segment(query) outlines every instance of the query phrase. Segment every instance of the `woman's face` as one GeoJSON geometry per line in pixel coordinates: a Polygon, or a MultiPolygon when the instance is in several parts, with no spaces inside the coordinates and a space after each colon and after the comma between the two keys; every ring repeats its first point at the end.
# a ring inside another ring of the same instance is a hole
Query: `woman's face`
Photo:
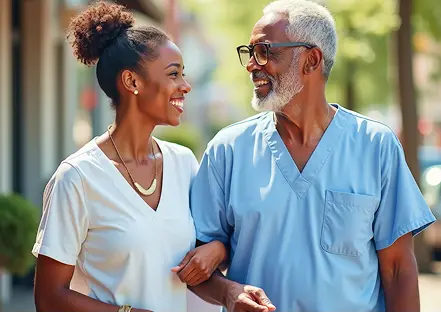
{"type": "Polygon", "coordinates": [[[138,91],[137,99],[138,109],[157,125],[166,125],[177,126],[180,122],[180,117],[184,111],[184,102],[185,94],[191,91],[191,86],[185,81],[183,72],[184,66],[181,51],[172,41],[168,41],[159,48],[159,57],[153,61],[147,61],[145,70],[146,76],[142,78],[137,89],[138,91]]]}

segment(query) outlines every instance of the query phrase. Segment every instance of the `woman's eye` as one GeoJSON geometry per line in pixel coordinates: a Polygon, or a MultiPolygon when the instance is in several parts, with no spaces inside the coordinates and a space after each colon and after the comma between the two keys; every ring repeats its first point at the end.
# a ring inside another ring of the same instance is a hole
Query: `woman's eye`
{"type": "MultiPolygon", "coordinates": [[[[177,77],[179,76],[179,72],[173,72],[169,74],[170,76],[177,77]]],[[[183,73],[182,72],[182,77],[183,77],[187,76],[183,73]]]]}

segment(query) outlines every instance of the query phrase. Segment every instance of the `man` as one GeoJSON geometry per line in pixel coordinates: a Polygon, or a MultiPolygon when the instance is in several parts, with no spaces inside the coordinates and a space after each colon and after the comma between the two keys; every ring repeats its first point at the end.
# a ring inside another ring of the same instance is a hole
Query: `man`
{"type": "Polygon", "coordinates": [[[335,60],[337,39],[333,18],[324,7],[309,1],[281,0],[268,4],[262,17],[253,28],[249,45],[237,47],[242,65],[246,67],[254,84],[253,107],[262,113],[223,129],[209,144],[192,187],[191,204],[198,240],[205,242],[220,240],[230,247],[230,260],[227,278],[216,272],[210,280],[192,289],[204,299],[227,306],[231,310],[257,310],[304,311],[419,311],[418,272],[413,250],[413,237],[435,220],[427,206],[407,166],[402,147],[394,134],[387,126],[328,102],[325,97],[325,86],[335,60]]]}

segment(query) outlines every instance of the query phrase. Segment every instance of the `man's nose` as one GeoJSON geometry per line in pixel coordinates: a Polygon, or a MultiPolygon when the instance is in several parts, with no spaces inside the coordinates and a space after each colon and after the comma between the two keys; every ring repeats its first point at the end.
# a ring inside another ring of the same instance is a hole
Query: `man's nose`
{"type": "Polygon", "coordinates": [[[251,73],[252,72],[255,70],[259,70],[259,72],[262,68],[262,66],[257,63],[254,56],[252,56],[249,60],[249,61],[246,67],[247,71],[251,73]]]}

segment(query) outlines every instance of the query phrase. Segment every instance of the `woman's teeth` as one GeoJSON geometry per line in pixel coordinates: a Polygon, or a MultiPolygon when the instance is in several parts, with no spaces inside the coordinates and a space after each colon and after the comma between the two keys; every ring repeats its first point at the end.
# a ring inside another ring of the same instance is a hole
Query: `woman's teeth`
{"type": "Polygon", "coordinates": [[[183,108],[183,100],[171,100],[170,102],[173,106],[181,108],[183,108]]]}

